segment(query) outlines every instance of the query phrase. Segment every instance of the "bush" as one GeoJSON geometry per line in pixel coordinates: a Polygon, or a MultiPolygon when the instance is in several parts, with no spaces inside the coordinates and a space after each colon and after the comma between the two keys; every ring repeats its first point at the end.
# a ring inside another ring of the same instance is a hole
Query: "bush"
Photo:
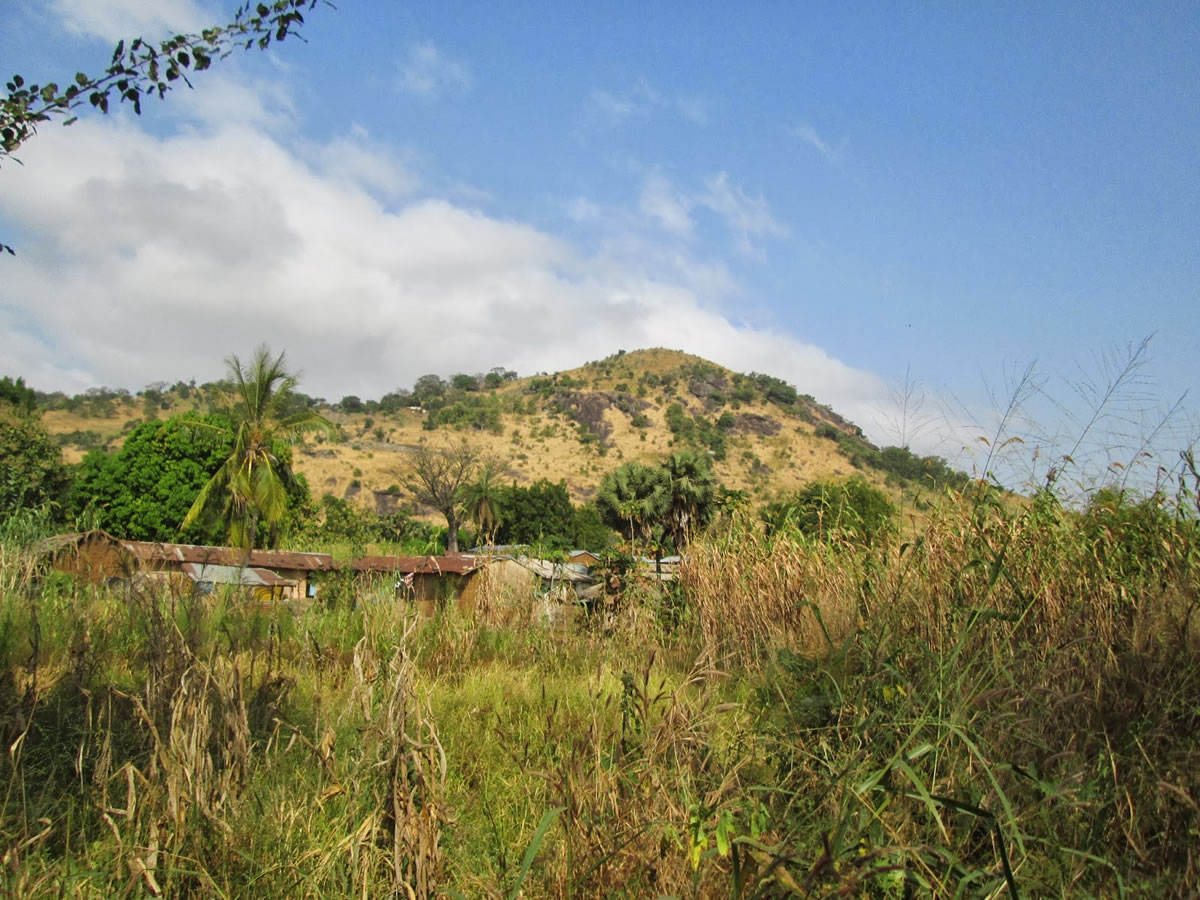
{"type": "Polygon", "coordinates": [[[843,483],[813,482],[790,498],[770,504],[761,513],[769,532],[776,533],[794,529],[806,534],[828,536],[844,536],[860,543],[870,545],[894,534],[896,509],[887,496],[860,477],[856,476],[843,483]]]}

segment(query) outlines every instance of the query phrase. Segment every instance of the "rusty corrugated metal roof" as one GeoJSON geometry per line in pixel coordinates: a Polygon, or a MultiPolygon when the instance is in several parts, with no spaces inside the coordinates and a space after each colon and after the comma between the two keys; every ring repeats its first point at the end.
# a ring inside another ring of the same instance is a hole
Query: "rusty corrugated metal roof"
{"type": "Polygon", "coordinates": [[[461,554],[450,556],[371,556],[359,558],[351,562],[350,567],[357,572],[417,574],[468,574],[483,565],[484,559],[471,555],[461,554]]]}
{"type": "Polygon", "coordinates": [[[177,562],[222,565],[261,567],[275,569],[318,570],[325,571],[335,569],[333,557],[328,554],[285,551],[253,550],[248,552],[237,548],[182,544],[135,541],[121,541],[123,546],[143,562],[177,562]]]}

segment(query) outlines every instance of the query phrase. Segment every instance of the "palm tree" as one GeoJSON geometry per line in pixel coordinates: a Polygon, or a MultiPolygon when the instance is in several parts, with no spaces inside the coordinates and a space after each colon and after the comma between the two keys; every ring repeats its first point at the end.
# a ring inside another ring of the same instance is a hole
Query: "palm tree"
{"type": "Polygon", "coordinates": [[[501,468],[493,461],[485,459],[480,468],[477,477],[462,489],[462,501],[467,515],[475,524],[478,530],[480,544],[485,538],[490,541],[499,523],[499,509],[503,488],[499,478],[501,468]]]}
{"type": "Polygon", "coordinates": [[[280,456],[281,449],[308,430],[332,427],[326,419],[310,409],[295,410],[291,394],[298,381],[297,376],[286,371],[284,352],[273,358],[267,345],[259,345],[245,366],[235,354],[226,359],[233,390],[221,399],[231,422],[232,449],[229,457],[201,490],[183,522],[184,529],[218,501],[222,502],[221,514],[227,525],[230,544],[248,550],[253,547],[260,522],[269,526],[269,543],[276,543],[278,526],[287,512],[287,489],[295,480],[287,454],[280,456]]]}
{"type": "Polygon", "coordinates": [[[606,525],[620,532],[627,524],[631,542],[637,537],[647,541],[654,525],[663,521],[670,508],[667,479],[664,469],[631,462],[622,465],[607,474],[603,479],[597,493],[596,502],[597,509],[606,525]]]}
{"type": "Polygon", "coordinates": [[[702,527],[711,520],[715,507],[716,483],[709,457],[693,451],[684,451],[670,455],[662,465],[667,481],[666,491],[668,495],[669,509],[665,524],[677,551],[681,552],[695,529],[702,527]]]}

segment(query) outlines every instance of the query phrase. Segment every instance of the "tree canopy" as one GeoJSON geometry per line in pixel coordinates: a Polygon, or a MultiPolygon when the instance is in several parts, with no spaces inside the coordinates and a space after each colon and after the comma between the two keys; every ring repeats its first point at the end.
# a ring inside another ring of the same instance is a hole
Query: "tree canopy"
{"type": "Polygon", "coordinates": [[[884,493],[872,486],[859,475],[841,483],[813,482],[790,497],[770,504],[760,513],[770,532],[777,533],[791,529],[805,534],[829,536],[840,535],[861,543],[869,544],[891,535],[895,529],[895,508],[884,493]]]}
{"type": "Polygon", "coordinates": [[[78,467],[70,495],[70,509],[79,519],[123,538],[137,540],[218,543],[224,540],[226,530],[218,515],[199,517],[183,530],[180,526],[200,491],[228,458],[232,444],[229,419],[224,416],[189,416],[142,423],[132,430],[119,451],[110,455],[98,449],[89,453],[78,467]]]}
{"type": "Polygon", "coordinates": [[[70,480],[69,471],[63,463],[60,449],[47,433],[38,419],[22,407],[0,398],[0,521],[20,510],[50,504],[58,509],[65,497],[70,480]]]}

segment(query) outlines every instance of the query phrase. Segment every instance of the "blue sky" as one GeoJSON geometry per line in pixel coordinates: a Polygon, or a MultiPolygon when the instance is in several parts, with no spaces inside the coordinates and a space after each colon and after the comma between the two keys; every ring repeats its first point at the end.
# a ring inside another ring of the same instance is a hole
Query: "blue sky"
{"type": "MultiPolygon", "coordinates": [[[[135,388],[159,379],[217,377],[223,357],[265,339],[290,351],[313,394],[377,396],[422,374],[510,366],[524,373],[572,366],[623,348],[663,345],[695,352],[737,369],[776,373],[856,419],[878,441],[898,439],[893,388],[906,372],[923,385],[929,428],[904,437],[949,455],[996,424],[993,392],[1033,361],[1046,383],[1026,407],[1049,460],[1089,416],[1071,382],[1101,379],[1128,345],[1154,333],[1139,381],[1123,392],[1104,433],[1143,434],[1170,404],[1197,385],[1200,188],[1200,9],[1189,4],[753,4],[509,4],[350,2],[312,12],[303,42],[229,59],[136,119],[127,114],[46,128],[0,171],[0,228],[21,253],[0,281],[0,357],[38,387],[77,390],[99,382],[135,388]]],[[[102,67],[116,38],[190,30],[227,19],[233,6],[189,0],[55,0],[0,8],[0,50],[7,68],[39,81],[102,67]]],[[[1177,446],[1198,431],[1190,399],[1159,439],[1177,446]]],[[[1115,460],[1134,445],[1095,432],[1115,460]]]]}

